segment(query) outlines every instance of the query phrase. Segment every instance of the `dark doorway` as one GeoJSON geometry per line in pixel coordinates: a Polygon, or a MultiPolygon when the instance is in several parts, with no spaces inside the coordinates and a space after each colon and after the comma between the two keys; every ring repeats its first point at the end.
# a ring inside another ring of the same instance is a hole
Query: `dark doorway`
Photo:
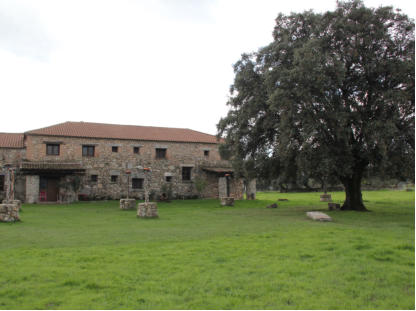
{"type": "Polygon", "coordinates": [[[51,177],[47,176],[49,177],[41,177],[40,180],[40,191],[41,197],[45,197],[46,195],[46,201],[51,202],[56,202],[58,198],[59,185],[58,187],[59,179],[56,177],[51,177]]]}

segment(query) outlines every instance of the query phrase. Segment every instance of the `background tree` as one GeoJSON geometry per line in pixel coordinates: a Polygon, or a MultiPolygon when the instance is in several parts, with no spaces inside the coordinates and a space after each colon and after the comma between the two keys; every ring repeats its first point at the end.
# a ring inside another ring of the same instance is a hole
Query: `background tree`
{"type": "Polygon", "coordinates": [[[235,79],[230,91],[229,112],[218,124],[218,135],[223,137],[228,148],[239,159],[261,160],[262,166],[269,166],[269,172],[290,172],[294,174],[305,172],[317,176],[336,178],[344,185],[346,196],[342,209],[366,210],[362,201],[361,182],[364,172],[368,167],[404,177],[414,176],[414,81],[414,22],[405,15],[388,7],[368,8],[360,1],[338,2],[336,11],[317,14],[310,11],[286,15],[278,14],[273,34],[274,41],[254,54],[246,54],[234,65],[235,79]]]}

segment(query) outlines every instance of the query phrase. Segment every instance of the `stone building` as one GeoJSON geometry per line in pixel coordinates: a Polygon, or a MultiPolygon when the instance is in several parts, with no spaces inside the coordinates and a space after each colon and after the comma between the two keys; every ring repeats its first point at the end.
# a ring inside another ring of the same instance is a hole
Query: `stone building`
{"type": "Polygon", "coordinates": [[[237,199],[243,199],[243,181],[235,177],[229,162],[221,159],[218,149],[219,144],[215,136],[187,129],[105,124],[82,122],[66,122],[59,124],[26,132],[22,134],[0,134],[0,197],[4,191],[1,169],[7,166],[15,167],[17,176],[16,197],[29,203],[46,201],[53,202],[69,202],[81,199],[119,199],[127,196],[141,200],[144,195],[143,185],[144,177],[143,168],[151,168],[150,191],[154,200],[162,197],[185,198],[200,197],[213,198],[229,194],[237,199]]]}

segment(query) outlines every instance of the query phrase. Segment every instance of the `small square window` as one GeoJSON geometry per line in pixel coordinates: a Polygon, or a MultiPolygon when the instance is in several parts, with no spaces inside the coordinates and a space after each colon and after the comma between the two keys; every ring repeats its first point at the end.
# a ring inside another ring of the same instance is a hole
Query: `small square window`
{"type": "Polygon", "coordinates": [[[136,154],[140,154],[140,147],[133,147],[133,153],[136,154]]]}
{"type": "Polygon", "coordinates": [[[91,182],[97,182],[98,180],[98,175],[91,175],[91,182]]]}
{"type": "Polygon", "coordinates": [[[118,146],[112,146],[112,152],[117,153],[118,151],[118,146]]]}
{"type": "Polygon", "coordinates": [[[209,150],[204,150],[204,156],[207,157],[209,156],[209,150]]]}
{"type": "Polygon", "coordinates": [[[60,153],[60,145],[58,144],[46,144],[46,154],[49,155],[59,155],[60,153]]]}
{"type": "Polygon", "coordinates": [[[165,181],[167,182],[171,182],[172,180],[172,176],[165,176],[165,181]]]}
{"type": "Polygon", "coordinates": [[[143,189],[143,179],[141,178],[132,178],[132,188],[135,189],[143,189]]]}
{"type": "Polygon", "coordinates": [[[113,183],[117,182],[118,178],[118,176],[116,175],[111,175],[111,182],[113,183]]]}
{"type": "Polygon", "coordinates": [[[168,149],[164,148],[156,148],[156,159],[166,159],[166,150],[168,149]]]}

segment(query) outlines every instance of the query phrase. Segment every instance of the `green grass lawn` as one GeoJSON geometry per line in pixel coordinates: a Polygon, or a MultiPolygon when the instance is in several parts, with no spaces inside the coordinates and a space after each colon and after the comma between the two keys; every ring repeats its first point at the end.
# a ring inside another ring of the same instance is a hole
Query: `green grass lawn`
{"type": "MultiPolygon", "coordinates": [[[[116,201],[78,203],[67,205],[23,205],[22,222],[12,224],[0,223],[0,309],[415,309],[414,192],[385,191],[363,193],[366,206],[372,212],[332,211],[327,213],[335,220],[330,223],[315,222],[306,218],[305,211],[326,210],[326,203],[319,203],[319,193],[259,193],[256,201],[237,201],[235,207],[219,207],[218,200],[193,200],[158,203],[160,219],[137,219],[135,211],[120,211],[116,201]],[[277,209],[264,208],[279,198],[288,198],[288,202],[280,202],[277,209]]],[[[331,193],[335,202],[342,202],[344,193],[331,193]]]]}

